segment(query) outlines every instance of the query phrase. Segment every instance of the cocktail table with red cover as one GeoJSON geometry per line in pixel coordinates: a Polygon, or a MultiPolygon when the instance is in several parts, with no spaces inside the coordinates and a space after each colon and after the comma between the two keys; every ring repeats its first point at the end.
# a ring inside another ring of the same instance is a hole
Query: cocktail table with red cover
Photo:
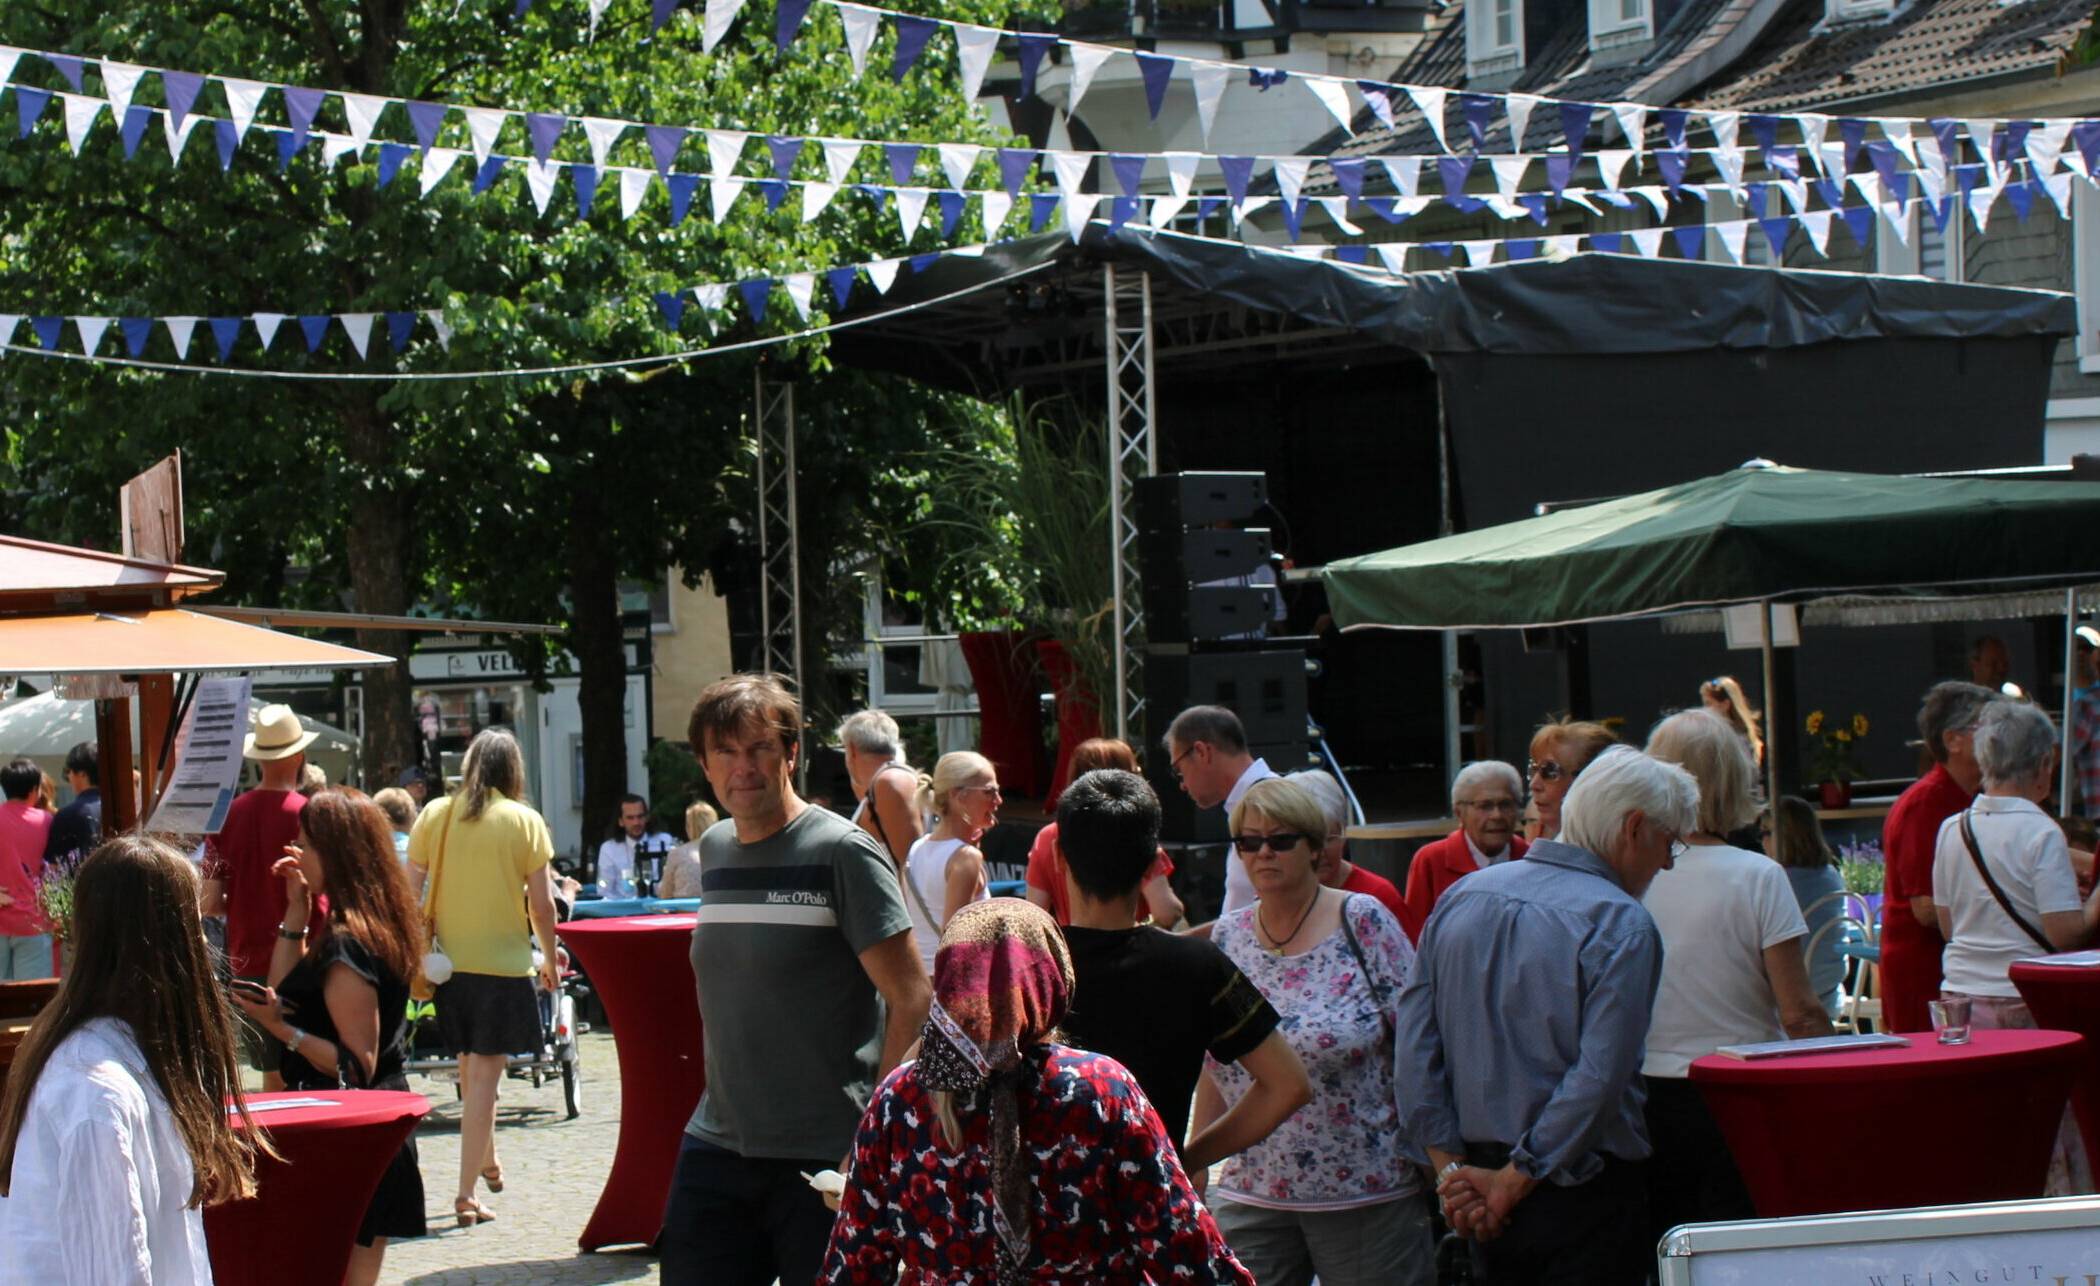
{"type": "Polygon", "coordinates": [[[1690,1070],[1732,1151],[1760,1218],[2032,1198],[2041,1195],[2050,1152],[2083,1043],[2077,1034],[2057,1031],[1976,1031],[1968,1045],[1939,1045],[1931,1034],[1913,1035],[1908,1046],[1748,1061],[1715,1054],[1697,1059],[1690,1070]],[[1906,1123],[1901,1131],[1885,1128],[1892,1120],[1906,1123]]]}
{"type": "Polygon", "coordinates": [[[558,926],[559,937],[584,967],[612,1025],[619,1059],[622,1111],[615,1159],[601,1196],[578,1242],[585,1251],[612,1245],[651,1244],[656,1241],[684,1130],[705,1086],[702,1031],[689,952],[696,916],[674,913],[565,922],[558,926]]]}
{"type": "Polygon", "coordinates": [[[222,1286],[270,1286],[290,1282],[335,1283],[343,1279],[360,1224],[388,1164],[430,1107],[423,1095],[397,1091],[334,1090],[249,1095],[253,1119],[264,1127],[283,1160],[258,1159],[256,1197],[205,1209],[204,1222],[214,1280],[222,1286]],[[315,1099],[327,1105],[267,1109],[272,1102],[315,1099]]]}
{"type": "Polygon", "coordinates": [[[2100,1159],[2100,967],[2033,964],[2016,961],[2008,973],[2038,1024],[2045,1028],[2076,1032],[2085,1038],[2082,1063],[2073,1083],[2071,1099],[2089,1159],[2100,1159]]]}

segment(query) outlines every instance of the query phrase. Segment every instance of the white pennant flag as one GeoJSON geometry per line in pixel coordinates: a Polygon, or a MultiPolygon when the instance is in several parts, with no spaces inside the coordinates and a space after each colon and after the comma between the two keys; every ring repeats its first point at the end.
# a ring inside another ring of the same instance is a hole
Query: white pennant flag
{"type": "Polygon", "coordinates": [[[1566,259],[1581,251],[1582,234],[1565,234],[1545,238],[1545,247],[1549,258],[1566,259]]]}
{"type": "Polygon", "coordinates": [[[595,35],[595,29],[598,21],[609,7],[612,0],[588,0],[587,6],[589,21],[589,32],[593,39],[595,35]]]}
{"type": "Polygon", "coordinates": [[[782,280],[785,289],[801,320],[807,323],[810,319],[811,305],[816,279],[814,272],[802,272],[789,275],[782,280]]]}
{"type": "Polygon", "coordinates": [[[1914,174],[1927,199],[1936,203],[1946,194],[1946,175],[1936,168],[1921,167],[1914,174]]]}
{"type": "Polygon", "coordinates": [[[1661,250],[1661,243],[1667,229],[1658,227],[1632,230],[1629,235],[1641,257],[1652,259],[1659,257],[1661,250]]]}
{"type": "Polygon", "coordinates": [[[1505,221],[1515,221],[1527,217],[1527,211],[1511,199],[1499,194],[1488,194],[1479,198],[1498,219],[1505,221]]]}
{"type": "Polygon", "coordinates": [[[1284,202],[1287,206],[1296,207],[1303,183],[1309,172],[1313,158],[1306,156],[1273,157],[1273,172],[1284,202]]]}
{"type": "Polygon", "coordinates": [[[105,59],[101,63],[104,91],[114,114],[120,122],[131,103],[137,85],[147,68],[105,59]]]}
{"type": "Polygon", "coordinates": [[[192,316],[185,317],[168,317],[163,319],[179,360],[186,360],[188,348],[196,325],[202,319],[192,316]]]}
{"type": "Polygon", "coordinates": [[[1877,191],[1879,184],[1877,176],[1872,173],[1850,175],[1847,181],[1861,199],[1870,204],[1876,203],[1879,195],[1877,191]]]}
{"type": "Polygon", "coordinates": [[[1346,82],[1338,79],[1322,76],[1302,76],[1300,80],[1346,133],[1355,136],[1352,124],[1353,114],[1349,100],[1346,82]]]}
{"type": "Polygon", "coordinates": [[[1405,258],[1410,245],[1404,242],[1383,242],[1375,244],[1372,248],[1386,271],[1395,274],[1402,274],[1405,270],[1405,258]]]}
{"type": "Polygon", "coordinates": [[[1645,151],[1645,126],[1648,109],[1645,105],[1633,103],[1616,103],[1611,109],[1620,126],[1628,149],[1636,152],[1645,151]]]}
{"type": "Polygon", "coordinates": [[[2049,175],[2043,179],[2044,186],[2051,201],[2057,209],[2061,219],[2070,219],[2071,184],[2075,176],[2068,172],[2063,172],[2049,175]]]}
{"type": "Polygon", "coordinates": [[[747,132],[721,129],[703,130],[708,152],[710,172],[715,178],[720,179],[732,174],[750,137],[747,132]]]}
{"type": "MultiPolygon", "coordinates": [[[[0,45],[0,85],[11,81],[13,73],[21,57],[25,51],[17,47],[0,45]]],[[[0,344],[6,343],[11,333],[11,328],[8,336],[0,336],[0,344]]]]}
{"type": "Polygon", "coordinates": [[[420,195],[427,197],[438,184],[447,176],[462,153],[459,149],[434,147],[422,158],[420,174],[420,195]]]}
{"type": "Polygon", "coordinates": [[[724,223],[730,210],[746,188],[746,180],[733,177],[721,177],[710,180],[710,207],[713,220],[718,224],[724,223]]]}
{"type": "Polygon", "coordinates": [[[1727,220],[1712,225],[1725,256],[1730,263],[1742,264],[1749,226],[1747,220],[1727,220]]]}
{"type": "Polygon", "coordinates": [[[623,221],[631,219],[640,207],[645,197],[654,174],[652,170],[633,168],[623,168],[618,171],[620,184],[620,201],[623,221]]]}
{"type": "Polygon", "coordinates": [[[1969,194],[1967,199],[1979,236],[1986,234],[1992,208],[2002,188],[1998,185],[1994,184],[1988,187],[1976,189],[1969,194]]]}
{"type": "Polygon", "coordinates": [[[1902,245],[1908,246],[1912,241],[1913,223],[1908,209],[1903,203],[1890,202],[1877,205],[1880,220],[1902,245]]]}
{"type": "Polygon", "coordinates": [[[345,156],[361,152],[360,146],[355,140],[343,135],[321,132],[323,168],[332,170],[345,156]]]}
{"type": "Polygon", "coordinates": [[[1910,166],[1915,167],[1917,162],[1914,140],[1914,122],[1906,119],[1883,119],[1880,123],[1887,139],[1905,159],[1910,166]]]}
{"type": "Polygon", "coordinates": [[[582,121],[594,167],[601,171],[605,169],[610,150],[627,128],[629,124],[625,121],[585,116],[582,121]]]}
{"type": "Polygon", "coordinates": [[[1015,202],[1002,190],[986,190],[980,194],[985,235],[996,240],[998,232],[1004,225],[1015,202]]]}
{"type": "Polygon", "coordinates": [[[802,186],[802,222],[809,223],[826,209],[839,190],[839,185],[827,182],[809,181],[802,186]]]}
{"type": "Polygon", "coordinates": [[[222,77],[220,80],[229,104],[229,114],[234,126],[237,143],[244,140],[245,134],[253,121],[264,93],[270,86],[249,80],[222,77]]]}
{"type": "Polygon", "coordinates": [[[1505,97],[1504,105],[1508,117],[1511,134],[1511,152],[1520,152],[1524,151],[1524,141],[1532,114],[1542,100],[1533,94],[1511,93],[1505,97]]]}
{"type": "Polygon", "coordinates": [[[1068,234],[1073,242],[1077,243],[1102,198],[1099,194],[1076,194],[1062,200],[1061,204],[1065,217],[1068,234]]]}
{"type": "Polygon", "coordinates": [[[1475,239],[1455,242],[1468,267],[1484,266],[1493,262],[1497,242],[1491,239],[1475,239]]]}
{"type": "Polygon", "coordinates": [[[1818,149],[1820,156],[1820,166],[1825,175],[1834,181],[1843,182],[1846,176],[1845,145],[1841,142],[1825,142],[1818,149]]]}
{"type": "Polygon", "coordinates": [[[838,3],[834,7],[838,10],[844,29],[849,54],[856,80],[863,75],[872,41],[877,31],[881,15],[879,11],[854,4],[838,3]]]}
{"type": "Polygon", "coordinates": [[[79,333],[83,354],[94,355],[113,319],[108,317],[96,317],[76,316],[72,318],[79,333]]]}
{"type": "Polygon", "coordinates": [[[1944,179],[1947,169],[1947,164],[1936,136],[1927,135],[1916,138],[1914,146],[1917,158],[1916,172],[1922,181],[1928,175],[1944,179]]]}
{"type": "Polygon", "coordinates": [[[1169,195],[1154,198],[1151,202],[1148,222],[1154,229],[1163,229],[1169,226],[1174,218],[1188,205],[1189,197],[1185,195],[1169,195]]]}
{"type": "Polygon", "coordinates": [[[1490,157],[1492,174],[1499,193],[1505,198],[1513,197],[1517,191],[1524,174],[1530,163],[1530,158],[1520,155],[1509,156],[1497,155],[1490,157]]]}
{"type": "Polygon", "coordinates": [[[423,315],[430,323],[443,350],[449,350],[449,344],[453,334],[453,327],[446,321],[442,310],[425,310],[423,315]]]}
{"type": "Polygon", "coordinates": [[[525,168],[528,191],[539,215],[545,215],[563,166],[559,163],[550,161],[544,162],[535,158],[526,160],[525,168]]]}
{"type": "Polygon", "coordinates": [[[477,108],[462,108],[469,132],[470,140],[477,164],[485,164],[509,114],[499,109],[477,108]]]}
{"type": "Polygon", "coordinates": [[[706,313],[718,313],[725,307],[731,287],[727,284],[717,283],[693,287],[693,295],[700,308],[706,313]]]}
{"type": "Polygon", "coordinates": [[[1105,62],[1119,51],[1113,47],[1071,40],[1067,45],[1071,62],[1070,83],[1068,93],[1067,113],[1075,112],[1096,74],[1105,62]]]}
{"type": "Polygon", "coordinates": [[[706,0],[703,23],[703,53],[712,53],[727,33],[744,4],[744,0],[706,0]]]}
{"type": "Polygon", "coordinates": [[[1424,116],[1441,149],[1447,153],[1451,151],[1445,132],[1444,112],[1448,91],[1441,88],[1407,86],[1407,93],[1424,116]]]}
{"type": "Polygon", "coordinates": [[[288,315],[272,313],[256,313],[251,315],[251,319],[257,331],[263,352],[268,352],[276,334],[284,322],[288,319],[288,315]]]}
{"type": "Polygon", "coordinates": [[[2042,122],[2030,131],[2025,141],[2026,154],[2035,167],[2038,177],[2052,174],[2068,140],[2072,122],[2065,120],[2049,120],[2042,122]]]}
{"type": "Polygon", "coordinates": [[[1603,211],[1588,198],[1589,194],[1577,189],[1563,190],[1562,199],[1581,208],[1598,217],[1603,217],[1603,211]]]}
{"type": "Polygon", "coordinates": [[[1001,34],[1001,30],[957,23],[953,28],[957,44],[963,101],[967,103],[976,101],[1001,34]]]}
{"type": "Polygon", "coordinates": [[[864,144],[858,141],[837,139],[820,140],[829,180],[833,185],[843,185],[864,149],[864,144]]]}
{"type": "Polygon", "coordinates": [[[183,150],[191,134],[202,117],[194,112],[186,114],[180,126],[175,125],[173,113],[163,111],[159,113],[163,125],[171,160],[179,162],[183,150]]]}
{"type": "Polygon", "coordinates": [[[103,98],[60,92],[59,96],[63,102],[66,133],[71,150],[76,157],[95,121],[108,104],[103,98]]]}
{"type": "Polygon", "coordinates": [[[1627,189],[1629,194],[1642,200],[1647,203],[1658,221],[1668,219],[1668,202],[1665,190],[1659,185],[1646,185],[1627,189]]]}
{"type": "Polygon", "coordinates": [[[936,148],[942,170],[953,188],[960,191],[968,189],[968,180],[984,150],[980,145],[957,143],[940,143],[936,148]]]}
{"type": "Polygon", "coordinates": [[[1171,152],[1164,154],[1171,192],[1177,197],[1186,198],[1191,194],[1193,180],[1202,157],[1198,154],[1183,152],[1171,152]]]}
{"type": "Polygon", "coordinates": [[[1973,119],[1962,122],[1980,158],[1988,165],[1995,166],[1991,150],[1991,140],[1996,128],[1996,121],[1989,119],[1973,119]]]}
{"type": "Polygon", "coordinates": [[[345,92],[339,95],[342,101],[348,122],[350,137],[362,146],[370,141],[378,120],[389,100],[378,96],[345,92]]]}
{"type": "Polygon", "coordinates": [[[947,252],[957,257],[966,258],[980,258],[988,247],[982,244],[976,244],[957,247],[947,252]]]}
{"type": "Polygon", "coordinates": [[[1806,207],[1808,195],[1806,180],[1795,180],[1779,180],[1774,183],[1788,203],[1793,214],[1800,215],[1806,207]]]}
{"type": "Polygon", "coordinates": [[[1062,151],[1049,151],[1048,155],[1051,162],[1055,181],[1061,196],[1067,203],[1081,191],[1087,171],[1093,159],[1091,153],[1062,151]]]}
{"type": "Polygon", "coordinates": [[[1727,188],[1732,191],[1741,188],[1745,162],[1743,152],[1737,147],[1713,148],[1711,155],[1716,167],[1720,172],[1727,188]]]}
{"type": "Polygon", "coordinates": [[[1223,64],[1202,62],[1189,65],[1189,78],[1194,96],[1202,136],[1207,147],[1219,105],[1231,75],[1231,69],[1223,64]]]}
{"type": "Polygon", "coordinates": [[[1362,235],[1363,229],[1347,217],[1348,198],[1340,196],[1316,198],[1317,204],[1325,211],[1333,224],[1346,235],[1355,236],[1362,235]]]}
{"type": "Polygon", "coordinates": [[[1412,198],[1416,196],[1424,157],[1410,155],[1406,156],[1376,158],[1386,171],[1393,186],[1403,197],[1412,198]]]}
{"type": "MultiPolygon", "coordinates": [[[[20,315],[12,314],[0,314],[0,349],[12,344],[15,332],[20,322],[20,315]]],[[[0,51],[0,57],[4,57],[6,51],[0,51]]]]}
{"type": "Polygon", "coordinates": [[[889,291],[897,278],[902,260],[893,258],[887,258],[869,262],[863,265],[871,282],[877,290],[879,295],[886,295],[889,291]]]}
{"type": "Polygon", "coordinates": [[[1807,114],[1794,118],[1802,133],[1804,150],[1808,153],[1811,163],[1821,166],[1823,162],[1822,150],[1831,118],[1816,114],[1807,114]]]}
{"type": "Polygon", "coordinates": [[[1600,178],[1606,188],[1614,191],[1620,188],[1626,166],[1633,159],[1634,153],[1631,149],[1601,149],[1594,153],[1600,172],[1600,178]]]}
{"type": "Polygon", "coordinates": [[[1740,118],[1740,113],[1733,110],[1707,113],[1707,121],[1721,149],[1737,149],[1740,118]]]}
{"type": "Polygon", "coordinates": [[[337,319],[349,337],[358,356],[362,359],[367,356],[369,341],[377,313],[349,313],[338,315],[337,319]]]}
{"type": "Polygon", "coordinates": [[[930,189],[915,187],[893,188],[904,244],[909,245],[920,225],[931,193],[930,189]]]}
{"type": "Polygon", "coordinates": [[[1827,248],[1835,211],[1829,210],[1803,212],[1800,216],[1800,223],[1807,233],[1815,253],[1820,257],[1827,257],[1827,248]]]}

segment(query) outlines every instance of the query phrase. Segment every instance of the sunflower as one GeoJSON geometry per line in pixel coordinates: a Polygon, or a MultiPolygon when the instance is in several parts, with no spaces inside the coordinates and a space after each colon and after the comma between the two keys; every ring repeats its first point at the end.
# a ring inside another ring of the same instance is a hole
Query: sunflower
{"type": "Polygon", "coordinates": [[[1864,737],[1869,731],[1869,721],[1863,713],[1855,713],[1852,722],[1852,731],[1855,737],[1864,737]]]}
{"type": "Polygon", "coordinates": [[[1840,728],[1833,733],[1833,737],[1839,744],[1849,744],[1853,739],[1852,733],[1848,730],[1840,728]]]}
{"type": "Polygon", "coordinates": [[[1821,733],[1825,719],[1824,712],[1817,710],[1809,714],[1806,721],[1806,731],[1813,736],[1821,733]]]}

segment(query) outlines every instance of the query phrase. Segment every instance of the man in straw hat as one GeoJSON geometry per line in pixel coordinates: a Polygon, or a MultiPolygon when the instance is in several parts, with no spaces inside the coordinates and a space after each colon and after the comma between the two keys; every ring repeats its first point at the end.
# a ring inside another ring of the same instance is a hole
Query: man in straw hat
{"type": "MultiPolygon", "coordinates": [[[[253,731],[244,739],[243,757],[258,763],[262,784],[233,801],[219,834],[208,837],[205,864],[205,911],[226,917],[226,948],[234,976],[266,985],[270,961],[280,935],[295,940],[306,938],[314,924],[282,925],[286,907],[283,886],[271,870],[295,843],[306,798],[297,788],[305,760],[304,752],[318,734],[305,730],[297,714],[288,706],[275,703],[256,712],[253,731]]],[[[266,1090],[283,1089],[279,1066],[282,1048],[271,1036],[243,1021],[242,1046],[250,1065],[263,1073],[266,1090]]],[[[316,922],[323,913],[317,904],[312,913],[316,922]]]]}

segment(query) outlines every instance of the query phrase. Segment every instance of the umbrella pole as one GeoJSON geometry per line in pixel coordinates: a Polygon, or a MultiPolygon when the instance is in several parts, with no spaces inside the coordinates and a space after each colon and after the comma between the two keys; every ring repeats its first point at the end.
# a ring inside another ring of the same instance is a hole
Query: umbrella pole
{"type": "Polygon", "coordinates": [[[2073,767],[2071,752],[2072,726],[2075,686],[2076,642],[2078,592],[2075,587],[2066,590],[2065,611],[2064,672],[2059,773],[2059,786],[2057,800],[2059,814],[2067,816],[2071,813],[2071,794],[2073,767]]]}
{"type": "Polygon", "coordinates": [[[1770,599],[1760,603],[1762,683],[1765,726],[1766,807],[1772,811],[1774,821],[1773,830],[1784,858],[1784,832],[1777,824],[1780,772],[1779,764],[1781,736],[1772,719],[1775,708],[1775,676],[1776,668],[1773,635],[1773,614],[1770,599]]]}

